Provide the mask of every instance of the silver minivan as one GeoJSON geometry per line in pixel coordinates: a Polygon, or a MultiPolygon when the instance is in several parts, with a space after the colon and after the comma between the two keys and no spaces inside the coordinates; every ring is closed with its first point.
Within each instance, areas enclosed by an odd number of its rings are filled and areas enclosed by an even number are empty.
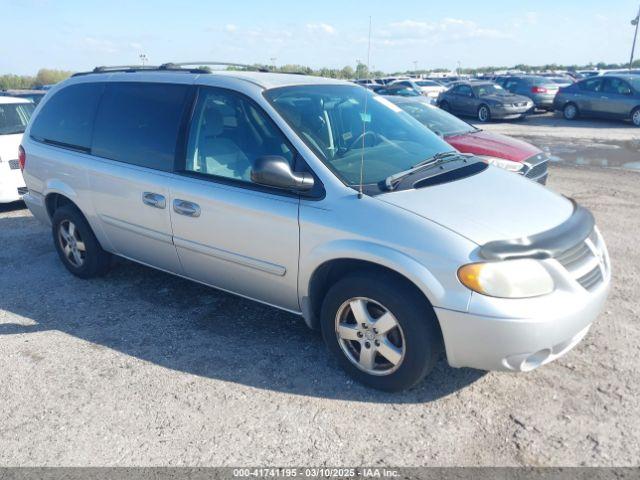
{"type": "Polygon", "coordinates": [[[400,391],[424,379],[443,350],[450,366],[509,371],[530,371],[565,354],[581,340],[602,309],[609,290],[610,268],[606,247],[589,211],[540,185],[460,153],[398,107],[370,91],[351,83],[315,77],[247,71],[210,72],[206,69],[170,64],[155,68],[103,68],[75,76],[53,88],[34,113],[21,145],[20,162],[28,189],[24,199],[34,216],[51,226],[55,248],[68,271],[84,279],[106,274],[113,254],[300,315],[310,327],[320,329],[328,348],[350,375],[375,388],[400,391]]]}

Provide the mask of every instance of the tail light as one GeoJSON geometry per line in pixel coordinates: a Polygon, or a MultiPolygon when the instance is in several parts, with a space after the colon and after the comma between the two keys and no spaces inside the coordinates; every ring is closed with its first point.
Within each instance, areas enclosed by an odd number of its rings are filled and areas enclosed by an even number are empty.
{"type": "Polygon", "coordinates": [[[18,160],[21,171],[25,171],[24,170],[26,163],[26,154],[24,149],[20,144],[19,149],[19,151],[18,160]]]}
{"type": "Polygon", "coordinates": [[[544,94],[548,93],[548,91],[546,88],[537,86],[533,86],[531,89],[532,94],[533,93],[544,94]]]}

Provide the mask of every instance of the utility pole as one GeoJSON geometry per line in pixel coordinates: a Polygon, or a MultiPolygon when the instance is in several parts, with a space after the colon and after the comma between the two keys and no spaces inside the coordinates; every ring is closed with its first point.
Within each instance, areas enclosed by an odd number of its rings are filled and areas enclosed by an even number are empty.
{"type": "Polygon", "coordinates": [[[275,61],[276,63],[277,58],[275,57],[270,57],[271,64],[272,66],[272,70],[275,70],[276,66],[275,61]]]}
{"type": "Polygon", "coordinates": [[[629,64],[629,69],[631,69],[633,64],[635,48],[638,31],[638,27],[640,22],[640,6],[637,14],[635,18],[631,21],[631,25],[635,26],[635,29],[633,41],[631,53],[629,64]]]}
{"type": "Polygon", "coordinates": [[[139,58],[143,67],[145,66],[147,61],[148,61],[148,58],[146,54],[141,54],[140,53],[139,58]]]}
{"type": "Polygon", "coordinates": [[[413,61],[414,67],[414,74],[417,74],[417,69],[418,71],[417,65],[418,67],[418,61],[416,60],[413,61]]]}

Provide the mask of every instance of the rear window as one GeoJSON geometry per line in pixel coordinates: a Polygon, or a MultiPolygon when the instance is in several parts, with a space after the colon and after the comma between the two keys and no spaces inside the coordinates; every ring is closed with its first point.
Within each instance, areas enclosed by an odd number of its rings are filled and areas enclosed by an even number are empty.
{"type": "Polygon", "coordinates": [[[31,103],[0,103],[0,135],[18,134],[23,133],[34,110],[34,105],[31,103]]]}
{"type": "Polygon", "coordinates": [[[139,83],[111,83],[106,85],[104,95],[96,117],[92,150],[93,155],[145,167],[168,171],[173,170],[179,126],[184,109],[189,86],[185,85],[155,83],[151,84],[139,83]]]}
{"type": "Polygon", "coordinates": [[[99,83],[76,84],[66,87],[57,92],[49,99],[35,119],[29,135],[37,140],[83,151],[90,151],[92,127],[96,109],[103,89],[103,84],[99,83]]]}

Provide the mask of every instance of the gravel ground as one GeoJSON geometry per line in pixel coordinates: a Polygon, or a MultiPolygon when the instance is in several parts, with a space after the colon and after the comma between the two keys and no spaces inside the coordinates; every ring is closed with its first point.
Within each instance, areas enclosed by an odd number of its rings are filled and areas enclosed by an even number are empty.
{"type": "Polygon", "coordinates": [[[564,358],[528,374],[486,373],[468,369],[454,370],[441,361],[431,376],[417,388],[401,394],[383,394],[352,383],[329,358],[318,334],[307,329],[299,318],[122,260],[103,280],[82,281],[69,275],[56,257],[49,232],[17,204],[0,211],[0,466],[53,465],[82,466],[123,465],[383,465],[400,466],[429,465],[640,465],[640,395],[638,306],[640,251],[636,233],[640,230],[640,173],[555,166],[551,170],[550,187],[577,200],[593,210],[610,249],[614,270],[613,289],[605,311],[583,342],[564,358]]]}

